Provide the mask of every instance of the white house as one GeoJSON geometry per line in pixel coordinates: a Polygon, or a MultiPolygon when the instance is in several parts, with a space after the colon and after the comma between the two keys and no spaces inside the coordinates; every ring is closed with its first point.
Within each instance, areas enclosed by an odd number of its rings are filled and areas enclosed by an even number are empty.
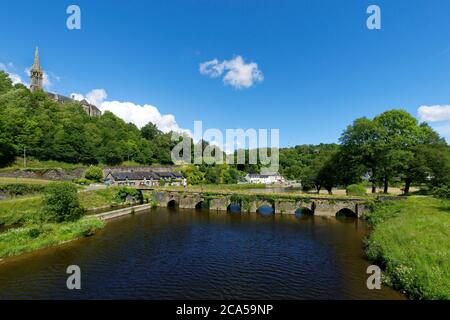
{"type": "Polygon", "coordinates": [[[247,174],[245,178],[248,183],[257,184],[268,184],[266,185],[275,184],[282,184],[286,181],[284,177],[278,173],[274,173],[270,174],[247,174]]]}

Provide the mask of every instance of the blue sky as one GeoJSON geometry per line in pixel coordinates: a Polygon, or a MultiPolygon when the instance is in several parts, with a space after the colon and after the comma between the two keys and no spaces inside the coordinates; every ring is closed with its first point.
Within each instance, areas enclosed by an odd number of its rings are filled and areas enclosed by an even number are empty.
{"type": "Polygon", "coordinates": [[[42,65],[50,80],[49,90],[63,94],[79,93],[85,95],[94,89],[103,89],[107,94],[105,101],[131,102],[112,106],[135,112],[139,106],[150,105],[158,109],[146,109],[135,117],[145,117],[145,113],[173,114],[175,118],[157,118],[170,126],[175,121],[180,128],[193,129],[193,120],[202,120],[204,128],[280,128],[280,145],[289,146],[307,143],[336,142],[345,127],[359,116],[372,117],[390,108],[403,108],[419,118],[418,109],[422,105],[435,107],[423,110],[422,119],[433,120],[430,124],[450,139],[450,2],[446,0],[386,1],[345,0],[339,1],[261,1],[189,1],[97,1],[1,1],[0,18],[0,66],[27,81],[24,70],[32,64],[35,46],[39,46],[42,65]],[[260,76],[247,87],[238,88],[223,81],[228,71],[227,67],[240,55],[246,64],[255,62],[260,76]],[[368,30],[366,26],[366,9],[371,4],[380,5],[382,15],[382,30],[368,30]],[[82,30],[67,30],[66,25],[66,7],[76,3],[81,9],[82,30]],[[219,77],[213,78],[199,71],[200,64],[217,58],[216,66],[226,68],[219,77]]]}

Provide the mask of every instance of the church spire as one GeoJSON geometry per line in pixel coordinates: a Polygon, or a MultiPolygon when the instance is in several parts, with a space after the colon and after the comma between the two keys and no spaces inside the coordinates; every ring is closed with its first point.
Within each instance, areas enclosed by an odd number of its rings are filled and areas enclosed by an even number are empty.
{"type": "Polygon", "coordinates": [[[41,69],[40,65],[40,61],[38,47],[36,47],[34,61],[32,68],[32,69],[36,70],[40,70],[41,69]]]}
{"type": "Polygon", "coordinates": [[[34,62],[32,67],[30,70],[30,76],[31,80],[30,89],[33,92],[38,90],[42,90],[43,88],[42,83],[43,85],[43,72],[41,68],[39,54],[37,46],[36,48],[34,62]]]}

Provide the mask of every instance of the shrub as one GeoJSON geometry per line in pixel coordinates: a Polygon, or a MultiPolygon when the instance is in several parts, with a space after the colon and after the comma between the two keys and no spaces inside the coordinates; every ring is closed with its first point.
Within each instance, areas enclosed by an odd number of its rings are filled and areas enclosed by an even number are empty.
{"type": "Polygon", "coordinates": [[[44,220],[52,220],[57,222],[70,221],[74,221],[80,218],[84,211],[79,200],[76,186],[74,184],[67,182],[60,182],[56,183],[50,183],[45,190],[45,193],[43,199],[43,207],[42,209],[44,220]]]}
{"type": "Polygon", "coordinates": [[[433,189],[432,193],[435,197],[443,199],[450,199],[450,186],[448,185],[442,185],[433,189]]]}
{"type": "Polygon", "coordinates": [[[41,231],[37,228],[33,228],[28,231],[28,233],[29,237],[34,239],[38,237],[41,233],[41,231]]]}
{"type": "Polygon", "coordinates": [[[346,191],[347,195],[358,196],[366,195],[366,187],[360,184],[353,184],[348,186],[347,185],[346,191]]]}
{"type": "Polygon", "coordinates": [[[102,181],[103,177],[103,172],[101,168],[93,166],[92,166],[88,168],[85,173],[85,177],[86,179],[98,182],[102,181]]]}
{"type": "Polygon", "coordinates": [[[142,194],[137,189],[123,186],[119,188],[115,197],[115,200],[119,202],[125,202],[129,196],[130,197],[132,198],[136,201],[143,201],[142,194]]]}
{"type": "Polygon", "coordinates": [[[18,184],[12,183],[14,184],[8,184],[0,185],[0,191],[6,192],[7,193],[12,196],[19,196],[28,194],[39,193],[44,191],[46,186],[45,185],[37,184],[30,184],[16,183],[18,184]]]}

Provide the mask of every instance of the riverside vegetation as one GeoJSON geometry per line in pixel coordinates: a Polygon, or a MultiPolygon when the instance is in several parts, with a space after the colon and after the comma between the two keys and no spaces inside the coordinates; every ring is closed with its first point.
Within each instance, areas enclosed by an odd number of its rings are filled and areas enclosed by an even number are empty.
{"type": "Polygon", "coordinates": [[[401,201],[388,201],[375,203],[373,212],[366,217],[373,229],[366,242],[367,246],[366,251],[368,258],[383,267],[385,283],[405,292],[412,299],[450,299],[450,199],[440,199],[424,196],[413,196],[401,201]]]}
{"type": "Polygon", "coordinates": [[[102,190],[83,191],[79,192],[74,184],[67,182],[61,183],[51,183],[46,187],[43,195],[28,196],[0,201],[0,225],[7,229],[0,233],[0,258],[11,256],[62,243],[71,240],[92,235],[104,226],[104,222],[93,216],[84,216],[85,208],[97,207],[117,203],[117,188],[110,188],[102,190]]]}

